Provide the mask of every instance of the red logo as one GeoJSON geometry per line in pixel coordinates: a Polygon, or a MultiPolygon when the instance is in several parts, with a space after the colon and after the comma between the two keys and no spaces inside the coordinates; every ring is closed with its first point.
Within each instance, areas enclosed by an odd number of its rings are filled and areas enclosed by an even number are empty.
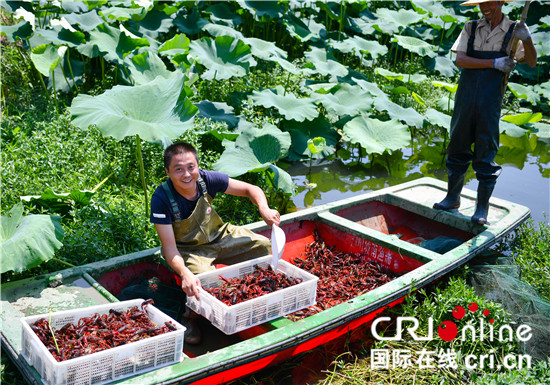
{"type": "MultiPolygon", "coordinates": [[[[445,341],[451,341],[456,338],[458,332],[458,328],[454,321],[444,321],[439,325],[438,329],[438,333],[441,339],[445,341]]],[[[453,317],[458,320],[464,318],[466,314],[466,310],[461,306],[455,306],[452,311],[453,317]]],[[[468,309],[471,313],[475,313],[479,308],[476,303],[471,303],[468,305],[468,309]]],[[[488,309],[485,309],[482,313],[486,318],[490,313],[488,309]]],[[[489,323],[494,324],[494,318],[489,319],[489,323]]]]}

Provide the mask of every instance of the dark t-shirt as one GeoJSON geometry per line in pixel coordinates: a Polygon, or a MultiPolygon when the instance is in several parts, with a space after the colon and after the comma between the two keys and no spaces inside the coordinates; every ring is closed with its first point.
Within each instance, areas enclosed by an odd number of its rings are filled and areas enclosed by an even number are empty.
{"type": "MultiPolygon", "coordinates": [[[[172,224],[173,215],[168,197],[161,184],[155,191],[151,199],[151,209],[150,222],[156,224],[172,224]]],[[[218,192],[225,192],[228,186],[229,176],[226,174],[214,171],[209,171],[200,169],[199,173],[206,185],[208,193],[213,199],[218,192]]],[[[168,179],[168,184],[176,201],[178,204],[182,219],[188,218],[195,208],[198,198],[203,195],[202,190],[199,183],[197,182],[198,195],[197,199],[192,201],[185,198],[176,191],[170,179],[168,179]]]]}

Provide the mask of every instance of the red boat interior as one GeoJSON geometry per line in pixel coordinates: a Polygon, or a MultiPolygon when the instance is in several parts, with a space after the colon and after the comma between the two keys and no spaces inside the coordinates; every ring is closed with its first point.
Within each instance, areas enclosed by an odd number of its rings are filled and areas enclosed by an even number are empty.
{"type": "MultiPolygon", "coordinates": [[[[430,248],[436,252],[442,252],[441,248],[431,246],[438,243],[440,244],[453,240],[456,242],[448,244],[456,246],[474,237],[475,235],[444,224],[395,206],[378,201],[370,201],[362,204],[337,211],[335,214],[370,228],[389,235],[395,235],[400,239],[426,248],[430,248]]],[[[442,250],[445,252],[449,251],[448,246],[442,250]]]]}
{"type": "MultiPolygon", "coordinates": [[[[185,297],[177,282],[177,278],[164,261],[145,262],[120,268],[106,273],[96,280],[112,294],[120,300],[126,300],[136,298],[153,298],[156,306],[174,319],[179,320],[184,309],[185,297]]],[[[317,221],[300,221],[281,226],[286,235],[286,241],[283,258],[290,263],[292,259],[303,257],[306,245],[313,242],[316,234],[330,247],[345,253],[363,254],[364,260],[375,260],[383,267],[396,273],[403,274],[422,265],[419,261],[403,256],[371,242],[317,221]]],[[[192,357],[222,348],[237,342],[253,337],[271,330],[279,325],[283,326],[293,321],[287,320],[276,323],[268,323],[248,329],[233,335],[227,335],[215,328],[205,319],[201,319],[201,326],[205,338],[201,344],[196,346],[186,345],[184,349],[186,354],[192,357]]],[[[269,237],[270,231],[262,233],[269,237]]]]}

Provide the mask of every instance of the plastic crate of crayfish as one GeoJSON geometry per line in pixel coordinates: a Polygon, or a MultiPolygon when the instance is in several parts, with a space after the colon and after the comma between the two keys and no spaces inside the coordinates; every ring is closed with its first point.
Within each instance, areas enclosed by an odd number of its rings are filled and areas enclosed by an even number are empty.
{"type": "MultiPolygon", "coordinates": [[[[199,290],[199,300],[194,297],[187,297],[187,304],[192,310],[208,319],[213,325],[226,334],[232,334],[311,306],[316,303],[316,293],[318,277],[309,273],[281,259],[278,264],[277,272],[283,273],[292,278],[301,278],[302,282],[298,284],[229,306],[202,289],[199,290]]],[[[255,269],[254,264],[266,269],[272,260],[272,256],[265,256],[218,269],[198,274],[202,287],[208,289],[221,286],[223,282],[220,276],[228,279],[237,277],[241,279],[244,275],[253,273],[255,269]]]]}
{"type": "Polygon", "coordinates": [[[21,318],[22,326],[22,355],[39,373],[44,384],[51,385],[103,384],[179,362],[183,359],[183,348],[185,327],[156,308],[152,305],[145,306],[144,310],[155,325],[164,325],[166,321],[171,321],[176,330],[94,353],[59,362],[52,355],[29,326],[41,318],[48,320],[52,328],[56,330],[69,323],[77,325],[81,318],[104,314],[108,314],[111,309],[121,312],[125,311],[134,306],[139,306],[144,302],[143,298],[126,301],[38,315],[21,318]]]}

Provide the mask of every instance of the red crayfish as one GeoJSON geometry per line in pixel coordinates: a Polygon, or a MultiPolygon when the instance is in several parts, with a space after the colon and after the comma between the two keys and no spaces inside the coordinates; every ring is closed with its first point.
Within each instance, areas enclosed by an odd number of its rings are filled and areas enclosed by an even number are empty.
{"type": "Polygon", "coordinates": [[[157,326],[152,322],[147,314],[146,307],[154,301],[150,299],[143,302],[140,307],[134,306],[125,311],[110,309],[108,314],[94,314],[89,317],[80,318],[76,324],[68,323],[57,330],[51,329],[48,321],[43,317],[29,326],[58,362],[67,360],[119,346],[146,338],[176,330],[176,326],[168,320],[163,326],[157,326]]]}

